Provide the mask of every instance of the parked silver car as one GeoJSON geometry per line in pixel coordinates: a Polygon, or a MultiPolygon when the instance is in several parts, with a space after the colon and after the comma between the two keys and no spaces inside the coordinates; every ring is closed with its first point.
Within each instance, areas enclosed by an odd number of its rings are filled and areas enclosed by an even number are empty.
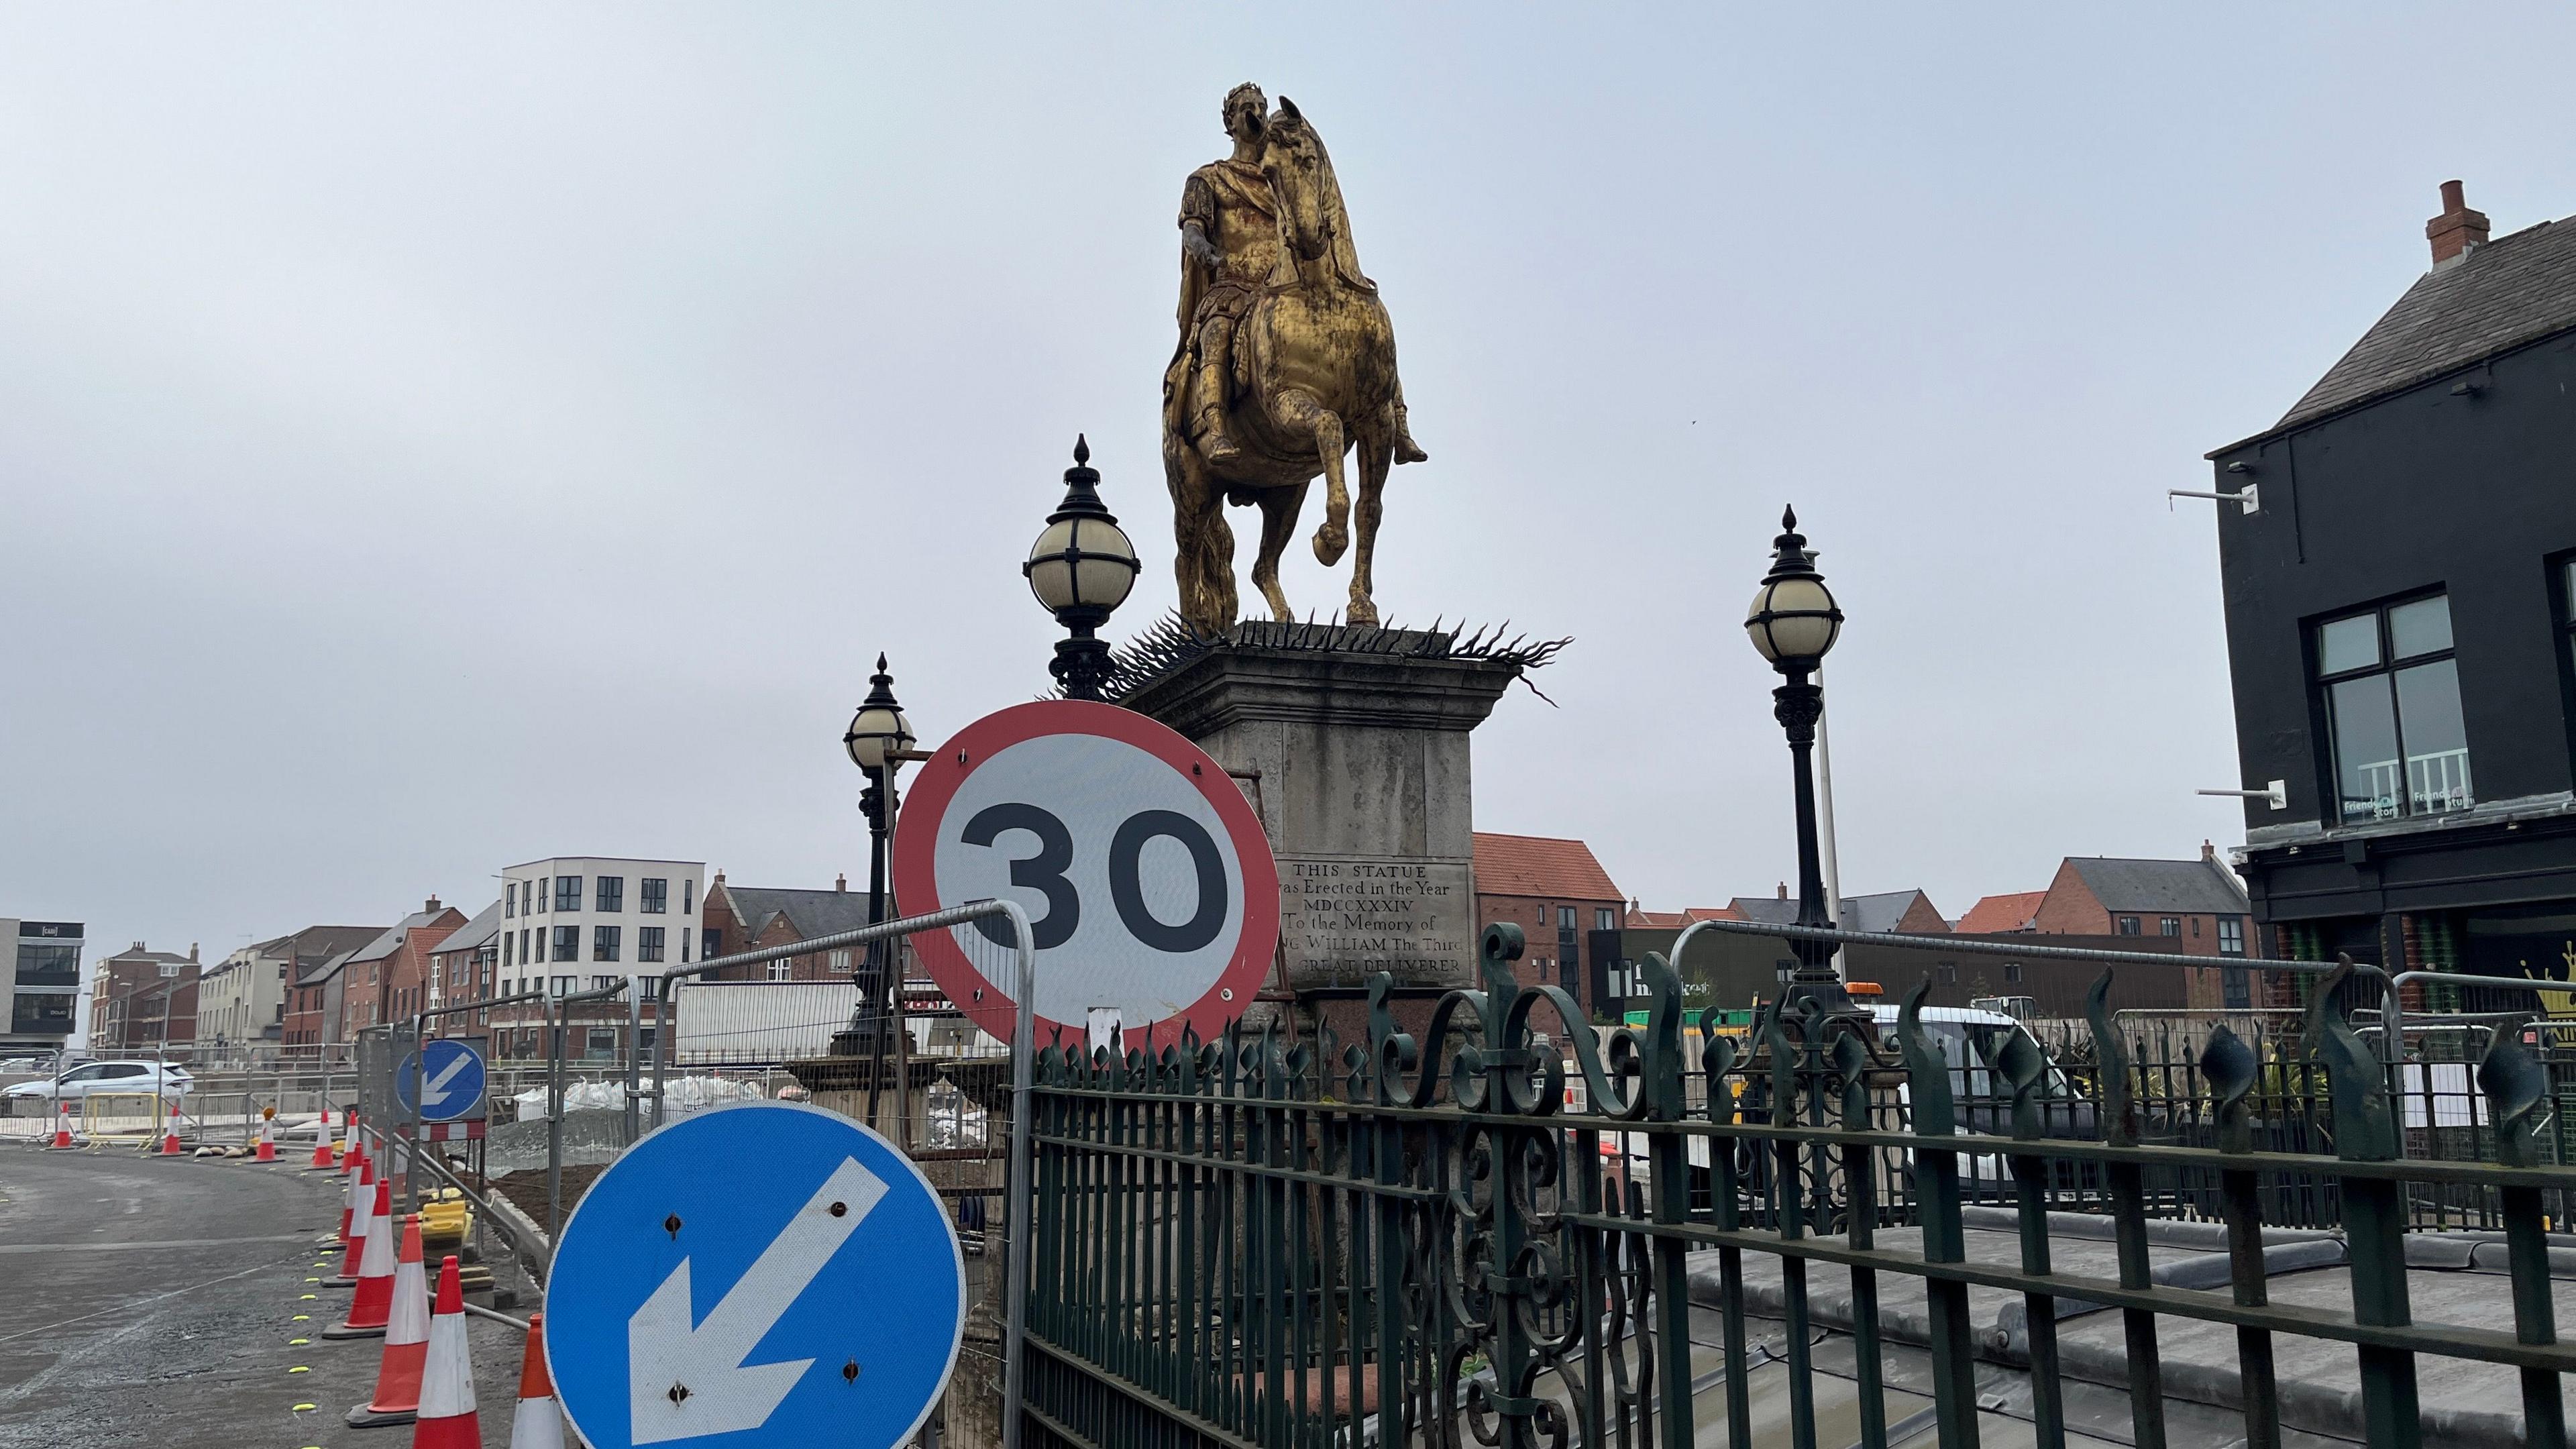
{"type": "Polygon", "coordinates": [[[185,1096],[192,1089],[193,1079],[183,1066],[147,1061],[102,1061],[77,1066],[52,1079],[18,1083],[5,1089],[13,1106],[27,1098],[44,1102],[79,1101],[93,1094],[156,1094],[171,1101],[185,1096]]]}

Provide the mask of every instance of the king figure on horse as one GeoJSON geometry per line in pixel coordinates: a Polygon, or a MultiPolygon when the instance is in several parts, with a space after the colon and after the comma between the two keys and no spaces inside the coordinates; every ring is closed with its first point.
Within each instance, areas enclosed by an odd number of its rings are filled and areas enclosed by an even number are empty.
{"type": "Polygon", "coordinates": [[[1263,92],[1247,83],[1227,94],[1222,114],[1234,153],[1193,172],[1185,184],[1180,220],[1183,244],[1179,339],[1164,381],[1164,456],[1174,504],[1181,613],[1199,631],[1221,632],[1238,617],[1226,503],[1258,505],[1264,522],[1253,578],[1278,620],[1291,618],[1276,569],[1310,483],[1320,474],[1327,483],[1327,515],[1313,542],[1318,559],[1330,567],[1354,541],[1343,455],[1356,448],[1359,462],[1357,543],[1347,616],[1354,623],[1377,622],[1369,575],[1388,466],[1426,459],[1409,434],[1390,321],[1374,284],[1361,272],[1337,181],[1322,142],[1289,99],[1268,115],[1263,92]]]}

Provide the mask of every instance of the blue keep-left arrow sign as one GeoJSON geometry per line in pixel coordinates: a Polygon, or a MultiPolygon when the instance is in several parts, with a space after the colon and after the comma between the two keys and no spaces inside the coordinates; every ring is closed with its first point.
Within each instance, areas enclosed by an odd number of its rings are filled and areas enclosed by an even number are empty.
{"type": "Polygon", "coordinates": [[[428,1122],[454,1121],[479,1116],[486,1090],[487,1074],[483,1058],[469,1043],[450,1039],[431,1039],[415,1054],[406,1055],[396,1069],[395,1088],[403,1106],[428,1122]]]}
{"type": "Polygon", "coordinates": [[[946,1387],[961,1342],[965,1305],[963,1261],[946,1209],[920,1170],[883,1138],[850,1119],[813,1107],[762,1102],[685,1117],[642,1138],[596,1180],[564,1225],[546,1292],[546,1351],[560,1403],[593,1449],[702,1442],[737,1449],[824,1445],[885,1449],[910,1442],[946,1387]]]}

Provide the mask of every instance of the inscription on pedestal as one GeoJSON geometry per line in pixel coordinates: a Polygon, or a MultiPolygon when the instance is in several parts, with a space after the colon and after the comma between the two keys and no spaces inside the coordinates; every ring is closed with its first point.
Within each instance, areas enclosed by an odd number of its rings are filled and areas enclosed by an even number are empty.
{"type": "Polygon", "coordinates": [[[1371,973],[1386,971],[1401,983],[1471,980],[1475,951],[1469,866],[1465,863],[1396,858],[1281,855],[1282,932],[1290,985],[1363,984],[1371,973]]]}

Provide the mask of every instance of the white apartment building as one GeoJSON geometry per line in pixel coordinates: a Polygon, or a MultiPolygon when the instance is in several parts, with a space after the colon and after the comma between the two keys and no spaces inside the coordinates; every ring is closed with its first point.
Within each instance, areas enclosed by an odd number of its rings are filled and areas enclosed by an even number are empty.
{"type": "Polygon", "coordinates": [[[556,857],[510,866],[502,874],[497,994],[506,994],[550,982],[557,995],[587,990],[621,977],[659,972],[696,959],[707,872],[702,862],[594,857],[556,857]]]}
{"type": "Polygon", "coordinates": [[[382,933],[382,927],[314,926],[292,934],[239,948],[203,972],[199,984],[195,1039],[205,1060],[247,1060],[280,1044],[286,992],[291,977],[299,970],[364,945],[382,933]]]}

